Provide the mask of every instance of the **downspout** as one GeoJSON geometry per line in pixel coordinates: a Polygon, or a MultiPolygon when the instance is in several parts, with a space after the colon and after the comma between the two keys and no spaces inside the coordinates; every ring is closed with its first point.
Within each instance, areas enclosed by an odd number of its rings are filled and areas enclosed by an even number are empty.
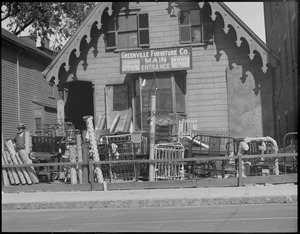
{"type": "Polygon", "coordinates": [[[20,123],[20,73],[19,69],[20,71],[19,66],[20,68],[19,56],[22,51],[22,49],[20,49],[20,50],[17,54],[17,101],[18,117],[18,123],[20,123]]]}

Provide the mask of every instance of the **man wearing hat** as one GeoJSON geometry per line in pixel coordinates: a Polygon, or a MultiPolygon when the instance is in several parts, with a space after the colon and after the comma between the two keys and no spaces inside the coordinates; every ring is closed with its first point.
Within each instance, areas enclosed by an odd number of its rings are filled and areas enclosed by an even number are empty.
{"type": "Polygon", "coordinates": [[[25,132],[24,132],[26,128],[24,124],[20,123],[17,128],[18,129],[18,133],[16,135],[14,140],[15,140],[16,151],[18,152],[20,150],[25,149],[25,132]]]}

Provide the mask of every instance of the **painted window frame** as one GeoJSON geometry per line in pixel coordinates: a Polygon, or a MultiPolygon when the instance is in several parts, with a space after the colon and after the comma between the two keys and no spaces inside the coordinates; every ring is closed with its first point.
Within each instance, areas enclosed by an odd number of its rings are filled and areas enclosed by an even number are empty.
{"type": "Polygon", "coordinates": [[[48,82],[48,97],[51,98],[55,98],[55,94],[54,89],[55,84],[52,82],[48,82]]]}
{"type": "Polygon", "coordinates": [[[204,15],[206,14],[204,10],[204,8],[199,8],[191,7],[193,8],[184,7],[180,10],[179,19],[178,17],[179,29],[179,40],[180,44],[193,44],[191,45],[202,43],[212,42],[214,39],[213,34],[214,36],[213,25],[214,25],[211,19],[208,19],[208,15],[204,15]],[[200,33],[201,33],[199,41],[193,41],[193,37],[192,32],[193,32],[193,28],[200,28],[200,33]],[[184,33],[182,32],[184,28],[186,28],[189,34],[189,39],[185,40],[183,38],[184,33]],[[187,13],[189,18],[187,24],[184,24],[183,15],[185,13],[187,13]],[[197,18],[195,17],[199,17],[199,22],[197,22],[197,18]],[[198,16],[197,12],[198,10],[199,14],[198,16]],[[192,12],[195,12],[193,15],[192,12]]]}
{"type": "MultiPolygon", "coordinates": [[[[187,91],[186,82],[186,77],[183,78],[179,76],[185,74],[181,74],[172,72],[163,72],[160,74],[156,74],[155,78],[150,75],[146,73],[144,74],[140,74],[138,78],[133,79],[132,88],[133,86],[133,95],[134,99],[133,103],[134,109],[133,119],[135,130],[146,130],[143,123],[144,115],[147,114],[147,119],[151,108],[150,95],[148,95],[148,101],[147,106],[149,107],[144,111],[145,105],[143,98],[143,85],[144,79],[159,79],[163,79],[169,76],[170,86],[171,91],[172,107],[170,110],[164,109],[161,105],[161,108],[156,112],[160,112],[159,111],[172,113],[173,117],[178,113],[186,113],[187,106],[186,101],[186,89],[187,91]],[[180,104],[185,105],[179,109],[178,106],[178,102],[181,97],[180,104]],[[183,89],[182,92],[179,92],[179,85],[183,89]],[[182,81],[181,85],[178,83],[178,79],[182,81]],[[137,121],[139,117],[140,121],[137,121]]],[[[149,92],[153,91],[156,95],[156,100],[158,103],[164,94],[165,93],[160,94],[156,92],[156,85],[154,80],[154,84],[151,91],[151,88],[149,92]]]]}
{"type": "Polygon", "coordinates": [[[146,12],[144,12],[133,10],[129,12],[124,12],[122,11],[117,15],[111,17],[108,23],[108,30],[107,30],[105,43],[107,51],[112,50],[122,50],[131,49],[146,48],[150,46],[149,23],[149,14],[146,12]],[[136,29],[122,30],[120,31],[117,27],[118,19],[121,17],[127,17],[130,16],[136,16],[136,29]],[[119,36],[123,34],[124,35],[131,33],[136,33],[137,38],[137,42],[136,46],[134,46],[120,47],[120,41],[119,36]],[[112,44],[109,44],[109,40],[110,39],[112,44]]]}

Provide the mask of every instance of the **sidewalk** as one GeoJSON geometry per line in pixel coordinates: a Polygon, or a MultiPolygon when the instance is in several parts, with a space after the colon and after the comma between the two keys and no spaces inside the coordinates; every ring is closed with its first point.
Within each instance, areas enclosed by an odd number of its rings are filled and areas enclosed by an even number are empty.
{"type": "Polygon", "coordinates": [[[93,191],[71,192],[46,192],[24,193],[2,193],[2,210],[25,209],[37,209],[92,208],[116,208],[139,207],[157,207],[180,206],[193,206],[214,205],[249,204],[278,203],[297,203],[297,185],[291,184],[276,185],[237,187],[199,188],[169,189],[128,190],[108,191],[93,191]]]}

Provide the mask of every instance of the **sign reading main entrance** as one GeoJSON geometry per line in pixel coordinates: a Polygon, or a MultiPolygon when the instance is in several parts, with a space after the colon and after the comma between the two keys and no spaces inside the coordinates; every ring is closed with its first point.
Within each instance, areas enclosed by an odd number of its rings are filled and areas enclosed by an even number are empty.
{"type": "Polygon", "coordinates": [[[120,73],[124,74],[125,73],[139,73],[160,71],[183,70],[192,69],[192,52],[191,47],[178,47],[174,48],[152,49],[147,50],[133,51],[120,52],[120,73]]]}

